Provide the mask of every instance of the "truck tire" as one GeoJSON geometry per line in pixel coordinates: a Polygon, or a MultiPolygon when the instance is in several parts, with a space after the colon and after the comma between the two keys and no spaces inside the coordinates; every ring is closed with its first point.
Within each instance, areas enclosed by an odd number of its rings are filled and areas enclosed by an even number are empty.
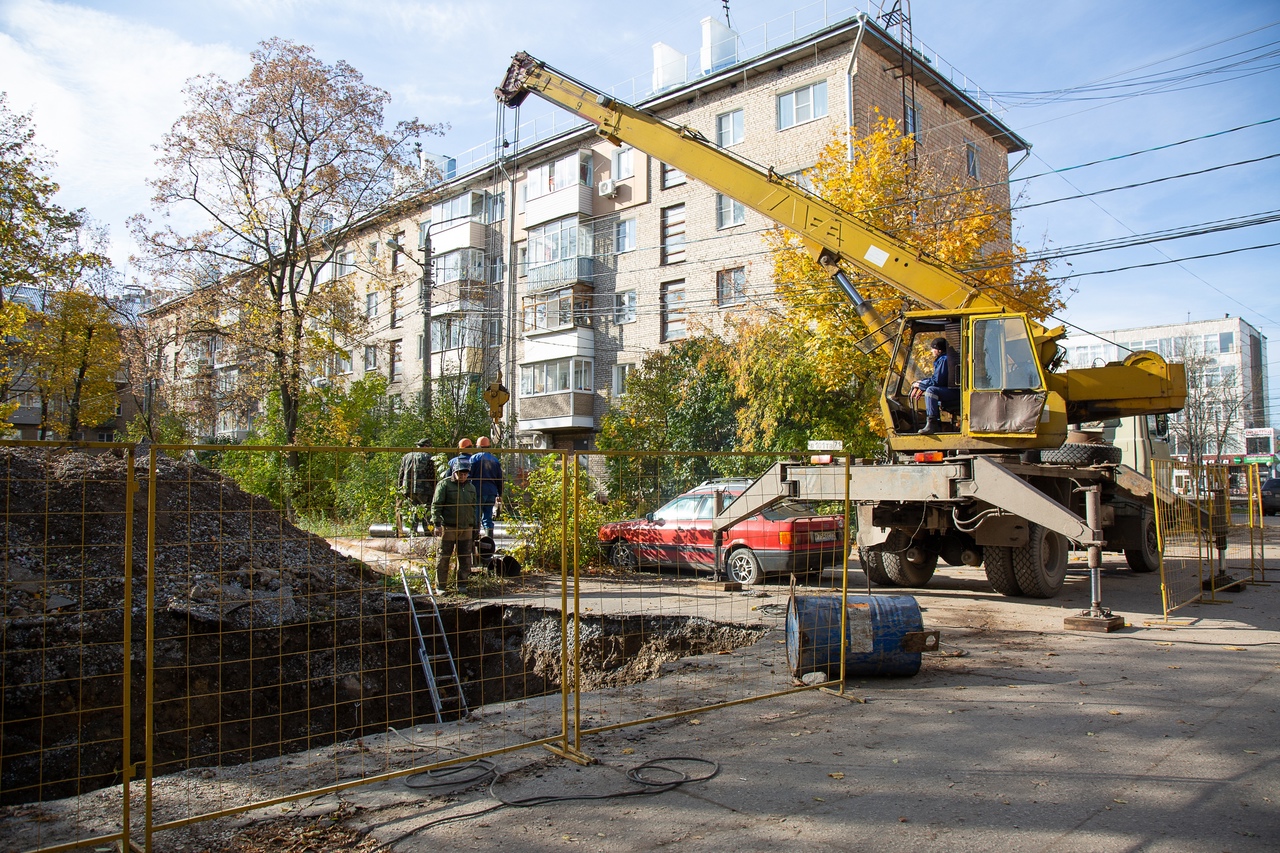
{"type": "Polygon", "coordinates": [[[905,552],[893,552],[885,551],[882,557],[885,572],[894,584],[901,587],[922,587],[928,584],[935,572],[939,556],[932,552],[926,552],[924,560],[917,564],[906,559],[905,552]]]}
{"type": "Polygon", "coordinates": [[[1148,573],[1158,570],[1160,566],[1160,557],[1158,535],[1154,513],[1145,509],[1142,515],[1141,527],[1142,543],[1141,547],[1124,550],[1126,561],[1132,571],[1139,573],[1148,573]]]}
{"type": "Polygon", "coordinates": [[[1024,593],[1019,585],[1013,567],[1012,549],[1007,546],[983,546],[983,565],[988,580],[996,592],[1006,596],[1020,596],[1024,593]]]}
{"type": "Polygon", "coordinates": [[[1088,466],[1098,464],[1120,463],[1124,454],[1121,448],[1114,445],[1094,443],[1067,443],[1056,449],[1041,451],[1041,462],[1077,466],[1088,466]]]}
{"type": "Polygon", "coordinates": [[[883,560],[883,552],[859,548],[858,557],[863,571],[866,575],[870,582],[878,586],[898,586],[885,571],[883,560]]]}
{"type": "Polygon", "coordinates": [[[1029,523],[1028,540],[1027,545],[1011,548],[1015,578],[1024,595],[1034,598],[1050,598],[1055,596],[1063,586],[1067,569],[1068,543],[1063,535],[1035,523],[1029,523]]]}

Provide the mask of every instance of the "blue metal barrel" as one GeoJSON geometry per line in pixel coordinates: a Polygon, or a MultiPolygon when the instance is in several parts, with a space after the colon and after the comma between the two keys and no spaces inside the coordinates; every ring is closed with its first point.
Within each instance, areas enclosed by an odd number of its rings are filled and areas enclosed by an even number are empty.
{"type": "MultiPolygon", "coordinates": [[[[886,595],[851,595],[847,598],[845,634],[846,639],[845,668],[847,677],[880,675],[911,676],[919,671],[921,664],[918,636],[924,626],[917,601],[912,596],[886,595]],[[906,645],[918,649],[910,652],[903,647],[906,645]]],[[[796,678],[812,672],[823,672],[832,680],[840,677],[841,596],[792,596],[789,602],[786,619],[786,644],[789,667],[796,678]]]]}

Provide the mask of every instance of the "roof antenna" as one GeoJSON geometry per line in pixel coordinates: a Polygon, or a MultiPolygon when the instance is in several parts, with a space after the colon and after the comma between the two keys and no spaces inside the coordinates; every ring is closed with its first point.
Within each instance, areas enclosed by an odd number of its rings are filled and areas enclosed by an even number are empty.
{"type": "Polygon", "coordinates": [[[732,25],[730,19],[730,0],[722,0],[722,4],[724,9],[726,20],[726,26],[732,30],[732,25]]]}

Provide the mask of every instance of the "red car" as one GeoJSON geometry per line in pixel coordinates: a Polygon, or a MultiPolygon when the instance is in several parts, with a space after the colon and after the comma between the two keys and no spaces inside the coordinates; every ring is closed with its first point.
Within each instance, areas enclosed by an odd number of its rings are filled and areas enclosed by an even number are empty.
{"type": "MultiPolygon", "coordinates": [[[[842,515],[816,515],[811,504],[787,499],[727,529],[723,542],[724,563],[729,579],[746,585],[762,583],[767,574],[809,574],[840,565],[844,538],[842,515]]],[[[676,568],[715,569],[715,550],[711,521],[714,514],[714,491],[722,489],[730,500],[750,486],[750,480],[736,478],[708,481],[674,499],[642,519],[602,524],[598,536],[614,566],[621,568],[676,568]]]]}

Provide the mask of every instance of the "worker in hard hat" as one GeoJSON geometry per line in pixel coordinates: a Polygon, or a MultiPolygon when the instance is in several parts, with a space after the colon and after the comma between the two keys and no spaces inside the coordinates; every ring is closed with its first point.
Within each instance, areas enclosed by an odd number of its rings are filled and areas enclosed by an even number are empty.
{"type": "Polygon", "coordinates": [[[442,591],[450,590],[449,575],[452,556],[456,550],[458,561],[458,576],[453,588],[462,593],[466,592],[465,584],[471,573],[473,540],[479,519],[479,503],[476,488],[469,480],[471,465],[470,458],[464,455],[450,460],[450,476],[438,483],[432,504],[432,518],[441,541],[436,570],[437,587],[442,591]]]}
{"type": "Polygon", "coordinates": [[[495,506],[500,499],[503,491],[503,472],[501,463],[497,456],[490,452],[491,440],[486,436],[482,436],[476,440],[477,452],[471,456],[472,472],[472,481],[478,490],[481,514],[479,523],[484,534],[492,538],[494,534],[495,520],[495,506]]]}

